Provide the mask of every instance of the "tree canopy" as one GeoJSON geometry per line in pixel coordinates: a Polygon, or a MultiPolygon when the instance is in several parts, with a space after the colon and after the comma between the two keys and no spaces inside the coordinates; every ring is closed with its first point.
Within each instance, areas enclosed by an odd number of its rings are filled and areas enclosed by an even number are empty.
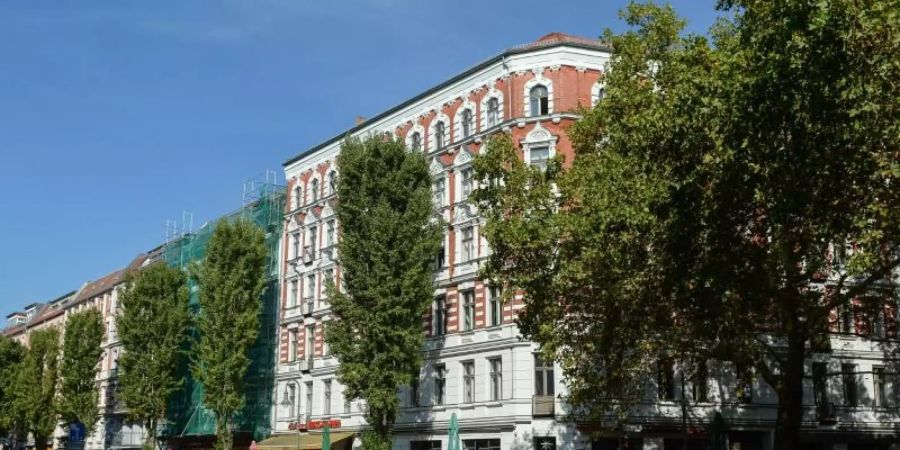
{"type": "Polygon", "coordinates": [[[102,345],[104,328],[101,312],[94,308],[69,315],[65,327],[62,356],[61,378],[59,403],[62,416],[69,423],[81,423],[90,434],[99,418],[98,401],[98,389],[96,379],[98,366],[103,353],[102,345]]]}
{"type": "Polygon", "coordinates": [[[119,292],[121,312],[117,319],[118,332],[124,348],[119,365],[119,380],[122,387],[121,395],[131,418],[141,422],[148,431],[148,439],[144,448],[154,449],[159,421],[165,418],[168,403],[172,395],[182,387],[184,380],[179,370],[183,365],[190,336],[189,331],[192,323],[189,308],[189,296],[187,276],[183,271],[157,262],[130,275],[119,292]]]}
{"type": "Polygon", "coordinates": [[[828,331],[833,310],[846,307],[869,319],[892,310],[900,239],[900,102],[900,4],[896,2],[835,0],[826,2],[746,0],[719,2],[726,14],[705,36],[684,34],[683,23],[670,7],[634,2],[621,15],[631,28],[620,35],[607,31],[603,36],[613,47],[612,63],[602,77],[606,95],[569,132],[576,151],[565,170],[558,160],[545,174],[523,164],[512,141],[496,139],[476,162],[476,173],[489,185],[476,194],[488,220],[484,231],[492,250],[486,274],[525,291],[526,308],[519,318],[521,330],[561,363],[575,411],[595,420],[626,419],[634,404],[644,398],[662,360],[677,359],[689,376],[709,360],[727,361],[740,376],[758,375],[777,392],[779,404],[776,440],[780,448],[795,448],[802,415],[803,361],[815,348],[810,343],[828,331]],[[849,246],[849,259],[839,258],[849,246]]]}
{"type": "Polygon", "coordinates": [[[204,403],[216,416],[217,449],[231,450],[233,441],[234,415],[245,405],[244,378],[250,364],[249,349],[256,341],[260,325],[261,297],[265,285],[267,252],[264,231],[247,219],[218,222],[208,243],[205,259],[194,269],[193,276],[198,284],[200,310],[196,322],[199,339],[194,348],[192,373],[204,386],[204,403]]]}
{"type": "Polygon", "coordinates": [[[422,362],[421,352],[424,344],[422,321],[433,297],[432,275],[429,266],[439,248],[441,236],[439,224],[432,219],[431,178],[422,152],[408,151],[400,141],[372,137],[364,140],[349,138],[343,142],[337,162],[340,172],[336,213],[341,231],[338,247],[338,261],[342,271],[341,290],[329,282],[328,294],[336,320],[329,323],[326,339],[334,355],[339,359],[338,376],[349,398],[363,398],[367,405],[367,421],[373,432],[365,438],[367,448],[391,448],[390,434],[398,409],[398,388],[409,385],[418,378],[422,362]]]}
{"type": "Polygon", "coordinates": [[[36,450],[45,450],[49,440],[58,423],[59,409],[57,394],[59,379],[60,333],[55,327],[31,331],[28,336],[29,343],[23,359],[16,372],[13,390],[13,403],[14,417],[20,418],[24,432],[30,432],[33,436],[36,450]]]}
{"type": "Polygon", "coordinates": [[[14,388],[15,377],[20,364],[24,356],[24,348],[15,341],[5,336],[0,336],[0,436],[6,436],[16,428],[17,424],[20,424],[20,418],[16,417],[16,412],[13,406],[14,396],[14,388]]]}

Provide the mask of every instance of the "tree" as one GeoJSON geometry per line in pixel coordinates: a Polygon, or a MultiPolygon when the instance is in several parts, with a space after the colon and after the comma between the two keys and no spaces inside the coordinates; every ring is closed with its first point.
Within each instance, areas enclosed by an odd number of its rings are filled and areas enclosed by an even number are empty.
{"type": "Polygon", "coordinates": [[[419,152],[409,152],[400,141],[375,137],[364,140],[349,138],[343,142],[337,161],[340,172],[336,213],[341,229],[341,238],[338,244],[339,263],[342,269],[341,291],[329,282],[327,289],[336,320],[329,323],[326,339],[332,352],[339,359],[338,376],[349,398],[363,398],[368,406],[366,417],[372,430],[364,439],[368,449],[389,449],[391,432],[398,408],[398,388],[411,384],[419,375],[424,337],[421,321],[434,295],[429,265],[440,246],[440,227],[432,221],[431,178],[424,156],[419,152]]]}
{"type": "Polygon", "coordinates": [[[23,430],[32,434],[36,450],[45,450],[49,439],[58,423],[59,411],[57,397],[60,336],[58,330],[53,328],[32,331],[29,335],[29,345],[17,371],[13,391],[13,409],[16,416],[21,418],[23,430]]]}
{"type": "Polygon", "coordinates": [[[120,290],[121,312],[118,318],[118,332],[124,348],[119,364],[119,380],[122,387],[121,394],[132,420],[140,421],[147,432],[148,439],[144,447],[149,450],[155,449],[158,424],[164,419],[170,397],[181,388],[184,380],[178,373],[184,360],[191,322],[187,276],[184,272],[158,262],[130,275],[120,290]]]}
{"type": "Polygon", "coordinates": [[[92,308],[87,310],[70,315],[67,319],[64,333],[59,408],[64,420],[70,423],[80,422],[88,432],[92,431],[99,417],[98,404],[98,390],[96,380],[98,365],[102,356],[103,322],[101,314],[97,309],[92,308]]]}
{"type": "Polygon", "coordinates": [[[260,325],[261,297],[265,283],[267,250],[263,231],[251,221],[241,220],[218,222],[209,241],[205,259],[194,270],[193,274],[199,288],[200,311],[196,321],[199,340],[196,345],[192,369],[193,374],[204,386],[204,403],[216,416],[217,449],[231,450],[233,442],[234,416],[244,405],[244,378],[250,363],[248,352],[256,340],[260,325]]]}
{"type": "Polygon", "coordinates": [[[656,376],[660,361],[679,360],[688,376],[708,360],[726,361],[740,377],[760,376],[778,395],[776,446],[796,449],[801,425],[804,360],[825,340],[835,309],[853,312],[862,324],[891,308],[900,239],[900,145],[900,111],[896,99],[900,91],[900,9],[897,2],[736,1],[719,2],[733,18],[716,23],[708,37],[682,34],[683,23],[669,7],[632,3],[622,15],[633,29],[619,35],[605,32],[615,54],[604,78],[607,95],[570,130],[576,157],[543,174],[522,164],[511,141],[500,141],[475,163],[482,180],[501,179],[476,194],[488,219],[485,234],[493,250],[486,273],[525,291],[526,308],[519,318],[522,333],[540,343],[562,366],[576,411],[598,421],[614,413],[623,421],[656,376]],[[848,244],[854,249],[845,263],[836,258],[848,244]]]}
{"type": "Polygon", "coordinates": [[[15,341],[4,336],[0,336],[0,437],[6,437],[15,430],[20,423],[20,418],[15,416],[15,409],[13,408],[14,390],[14,383],[17,371],[24,355],[24,350],[22,346],[15,341]]]}

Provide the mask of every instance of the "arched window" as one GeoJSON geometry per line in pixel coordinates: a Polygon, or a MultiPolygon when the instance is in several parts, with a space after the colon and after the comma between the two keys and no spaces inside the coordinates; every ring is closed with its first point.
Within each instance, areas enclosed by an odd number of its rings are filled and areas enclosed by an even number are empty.
{"type": "Polygon", "coordinates": [[[312,202],[316,202],[318,200],[319,196],[319,183],[318,179],[313,179],[311,183],[311,200],[312,202]]]}
{"type": "Polygon", "coordinates": [[[414,132],[411,136],[410,141],[410,145],[412,150],[421,150],[422,144],[422,138],[420,133],[418,132],[414,132]]]}
{"type": "Polygon", "coordinates": [[[542,85],[537,85],[532,88],[530,92],[530,108],[531,116],[537,116],[549,114],[549,104],[548,91],[546,87],[542,85]]]}
{"type": "Polygon", "coordinates": [[[497,98],[492,98],[488,101],[487,108],[487,127],[489,128],[497,125],[499,121],[499,102],[497,98]]]}
{"type": "Polygon", "coordinates": [[[329,194],[335,194],[336,192],[336,174],[334,170],[333,170],[329,172],[328,176],[328,180],[329,194]]]}
{"type": "Polygon", "coordinates": [[[468,138],[472,133],[472,113],[470,109],[465,109],[462,113],[461,119],[462,135],[463,138],[468,138]]]}
{"type": "Polygon", "coordinates": [[[446,132],[444,123],[439,121],[435,124],[434,128],[435,142],[435,149],[439,149],[444,147],[446,143],[445,138],[446,132]]]}

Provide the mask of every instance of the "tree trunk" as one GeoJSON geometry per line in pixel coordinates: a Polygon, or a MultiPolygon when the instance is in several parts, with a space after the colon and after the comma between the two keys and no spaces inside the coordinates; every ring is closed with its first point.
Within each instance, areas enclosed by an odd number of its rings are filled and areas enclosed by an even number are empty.
{"type": "Polygon", "coordinates": [[[35,434],[33,434],[34,440],[34,446],[35,450],[47,450],[47,438],[46,436],[42,436],[35,434]]]}
{"type": "Polygon", "coordinates": [[[798,448],[803,416],[803,383],[805,348],[805,339],[791,335],[789,339],[787,360],[782,373],[780,385],[775,388],[778,398],[778,411],[775,436],[775,450],[792,450],[798,448]]]}
{"type": "Polygon", "coordinates": [[[145,431],[147,434],[147,438],[144,447],[147,450],[156,450],[156,420],[151,418],[145,421],[145,431]]]}

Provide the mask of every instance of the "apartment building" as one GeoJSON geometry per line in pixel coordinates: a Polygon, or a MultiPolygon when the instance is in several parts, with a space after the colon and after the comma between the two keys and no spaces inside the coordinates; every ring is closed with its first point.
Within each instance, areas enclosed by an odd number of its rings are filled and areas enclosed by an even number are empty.
{"type": "MultiPolygon", "coordinates": [[[[557,367],[536,357],[534,344],[520,339],[513,319],[522,307],[521,296],[506,304],[500,301],[500,291],[476,276],[490,248],[480,232],[482,221],[468,197],[474,188],[472,161],[493,133],[508,132],[521,146],[527,161],[538,166],[560,153],[570,160],[573,152],[564,128],[578,119],[577,108],[589,106],[604,94],[600,77],[609,59],[609,50],[598,41],[551,33],[535,42],[506,51],[351,129],[353,136],[384,134],[403,140],[411,149],[427,154],[433,179],[435,213],[447,222],[442,251],[435,261],[435,296],[432,311],[423,318],[425,364],[418,382],[401,391],[405,407],[396,424],[395,449],[444,449],[451,415],[456,412],[466,449],[483,450],[539,447],[544,450],[571,440],[578,432],[574,425],[558,420],[565,412],[556,395],[563,393],[557,367]]],[[[285,162],[288,195],[284,243],[283,292],[273,429],[277,434],[317,428],[326,420],[342,431],[357,431],[364,425],[362,403],[347,400],[335,373],[337,363],[323,339],[331,313],[323,282],[330,278],[340,288],[341,274],[335,247],[338,227],[333,210],[337,169],[335,163],[343,133],[285,162]]]]}
{"type": "MultiPolygon", "coordinates": [[[[362,402],[347,400],[336,374],[337,363],[323,339],[328,322],[333,319],[323,283],[331,278],[340,289],[341,274],[335,247],[338,227],[334,216],[335,184],[339,172],[334,162],[344,136],[384,135],[403,140],[410,149],[424,152],[430,161],[435,211],[447,223],[442,254],[435,259],[435,298],[431,310],[423,319],[425,363],[417,383],[400,391],[404,406],[395,426],[395,450],[439,450],[447,447],[448,422],[454,412],[458,417],[465,450],[595,450],[621,448],[707,448],[714,418],[721,415],[732,449],[764,449],[772,446],[777,401],[774,391],[757,377],[739,378],[732,366],[710,363],[705,376],[686,380],[676,364],[661,366],[656,381],[647,386],[646,397],[625,428],[611,434],[604,424],[571,422],[565,402],[566,387],[557,366],[536,356],[536,344],[521,340],[514,319],[523,306],[520,295],[502,304],[498,288],[478,278],[477,272],[490,249],[479,230],[483,222],[468,197],[474,187],[471,163],[492,133],[510,133],[528,163],[540,166],[559,153],[569,162],[574,154],[564,129],[578,119],[578,107],[592,105],[605,94],[602,75],[610,58],[609,49],[599,42],[553,32],[529,44],[512,48],[292,158],[284,164],[288,190],[285,218],[279,346],[272,428],[277,435],[319,429],[327,422],[345,438],[365,426],[362,402]]],[[[806,408],[804,437],[810,449],[888,448],[897,439],[900,386],[883,343],[895,339],[896,311],[890,310],[877,333],[853,319],[834,320],[826,350],[813,353],[807,364],[809,376],[804,395],[806,408]]]]}

